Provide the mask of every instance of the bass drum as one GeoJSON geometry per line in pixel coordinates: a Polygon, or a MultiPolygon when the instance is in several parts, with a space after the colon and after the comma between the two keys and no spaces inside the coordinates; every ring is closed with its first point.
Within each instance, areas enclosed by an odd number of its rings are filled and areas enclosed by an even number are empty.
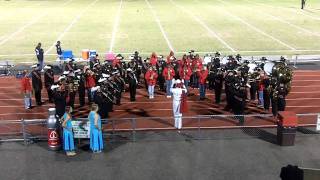
{"type": "Polygon", "coordinates": [[[253,73],[257,67],[257,64],[253,63],[249,63],[248,65],[249,69],[248,71],[249,73],[253,73]]]}
{"type": "Polygon", "coordinates": [[[275,65],[275,63],[273,62],[266,62],[263,67],[263,68],[265,72],[268,76],[271,76],[273,69],[273,68],[275,65]]]}

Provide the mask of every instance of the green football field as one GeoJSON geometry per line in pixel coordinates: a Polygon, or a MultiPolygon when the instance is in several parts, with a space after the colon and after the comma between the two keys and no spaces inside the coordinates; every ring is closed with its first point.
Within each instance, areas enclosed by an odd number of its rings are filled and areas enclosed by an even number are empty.
{"type": "Polygon", "coordinates": [[[239,53],[245,55],[273,55],[308,54],[320,54],[320,0],[307,0],[306,9],[300,10],[301,0],[45,0],[41,1],[21,0],[0,0],[0,60],[11,60],[29,62],[35,60],[34,47],[38,42],[42,42],[47,61],[56,59],[54,45],[57,40],[61,40],[63,49],[73,50],[75,56],[79,57],[82,49],[93,49],[102,54],[111,51],[117,53],[131,53],[137,50],[146,56],[153,52],[166,55],[171,49],[180,54],[193,49],[202,54],[207,52],[220,51],[225,55],[239,53]]]}

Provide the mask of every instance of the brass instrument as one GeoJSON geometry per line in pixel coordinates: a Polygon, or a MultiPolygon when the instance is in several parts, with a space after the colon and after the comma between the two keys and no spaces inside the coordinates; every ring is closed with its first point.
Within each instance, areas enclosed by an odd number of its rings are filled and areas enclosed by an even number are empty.
{"type": "Polygon", "coordinates": [[[171,68],[168,68],[168,79],[172,78],[171,77],[171,70],[170,72],[171,68]]]}
{"type": "Polygon", "coordinates": [[[183,80],[185,78],[188,70],[187,68],[184,68],[183,76],[183,80]]]}

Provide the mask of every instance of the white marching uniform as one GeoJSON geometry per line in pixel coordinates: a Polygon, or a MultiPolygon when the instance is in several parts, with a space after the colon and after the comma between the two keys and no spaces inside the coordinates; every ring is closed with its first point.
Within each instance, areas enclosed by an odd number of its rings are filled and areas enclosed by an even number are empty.
{"type": "Polygon", "coordinates": [[[178,83],[181,81],[178,82],[174,80],[173,79],[172,87],[171,85],[170,92],[172,93],[173,97],[173,113],[175,121],[175,128],[180,129],[182,128],[182,113],[180,113],[181,98],[182,94],[183,91],[187,92],[187,90],[183,84],[183,88],[173,88],[173,84],[174,86],[175,82],[178,83]]]}

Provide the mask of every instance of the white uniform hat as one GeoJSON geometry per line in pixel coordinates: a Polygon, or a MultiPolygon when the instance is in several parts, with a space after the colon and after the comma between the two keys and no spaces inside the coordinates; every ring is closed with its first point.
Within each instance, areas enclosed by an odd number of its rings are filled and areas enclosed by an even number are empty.
{"type": "Polygon", "coordinates": [[[58,81],[60,81],[66,78],[67,77],[63,75],[59,77],[58,81]]]}
{"type": "Polygon", "coordinates": [[[51,90],[54,90],[60,87],[59,85],[52,85],[51,88],[51,90]]]}
{"type": "Polygon", "coordinates": [[[109,78],[111,76],[108,74],[103,74],[105,73],[102,74],[103,78],[109,78]]]}
{"type": "Polygon", "coordinates": [[[67,75],[71,72],[68,71],[65,71],[64,70],[63,75],[67,75]]]}
{"type": "Polygon", "coordinates": [[[51,66],[47,65],[43,68],[46,69],[51,69],[51,66]]]}
{"type": "Polygon", "coordinates": [[[130,72],[133,70],[130,68],[128,68],[127,71],[130,72]]]}
{"type": "Polygon", "coordinates": [[[92,87],[91,90],[93,92],[98,91],[96,90],[100,89],[100,86],[95,86],[97,87],[92,87]]]}
{"type": "Polygon", "coordinates": [[[98,81],[99,83],[103,82],[107,80],[106,78],[100,78],[98,81]]]}

